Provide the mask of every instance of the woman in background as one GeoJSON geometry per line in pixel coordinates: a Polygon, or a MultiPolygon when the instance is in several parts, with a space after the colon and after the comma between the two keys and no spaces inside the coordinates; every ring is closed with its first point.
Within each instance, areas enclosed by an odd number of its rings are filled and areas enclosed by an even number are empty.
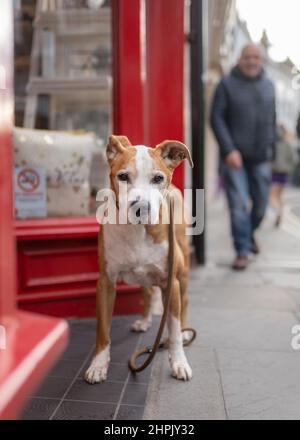
{"type": "Polygon", "coordinates": [[[289,178],[295,167],[298,160],[295,140],[292,134],[288,132],[283,124],[279,124],[277,128],[276,157],[272,165],[273,174],[272,185],[270,193],[269,203],[276,213],[276,227],[279,227],[282,219],[283,209],[284,205],[283,198],[283,193],[286,186],[289,181],[289,178]]]}

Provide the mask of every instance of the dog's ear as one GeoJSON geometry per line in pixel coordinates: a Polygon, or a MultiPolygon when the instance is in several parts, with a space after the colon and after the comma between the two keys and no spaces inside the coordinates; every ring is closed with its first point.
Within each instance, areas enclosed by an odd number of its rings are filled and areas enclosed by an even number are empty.
{"type": "Polygon", "coordinates": [[[183,160],[187,159],[192,169],[194,166],[190,152],[187,146],[181,142],[175,141],[168,141],[168,140],[156,146],[156,149],[159,153],[169,169],[174,170],[183,160]]]}
{"type": "Polygon", "coordinates": [[[129,140],[126,136],[119,136],[111,135],[109,138],[106,152],[108,161],[110,162],[113,161],[118,154],[122,153],[128,148],[132,145],[129,140]]]}
{"type": "Polygon", "coordinates": [[[132,145],[127,136],[119,135],[121,136],[114,136],[121,144],[123,147],[128,148],[132,146],[132,145]]]}

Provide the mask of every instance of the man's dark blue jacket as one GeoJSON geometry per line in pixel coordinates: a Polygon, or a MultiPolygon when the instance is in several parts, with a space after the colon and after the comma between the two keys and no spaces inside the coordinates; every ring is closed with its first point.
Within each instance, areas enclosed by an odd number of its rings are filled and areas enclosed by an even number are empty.
{"type": "Polygon", "coordinates": [[[221,155],[224,159],[230,152],[236,149],[240,151],[245,161],[257,163],[272,160],[274,156],[276,131],[276,115],[275,92],[273,84],[267,77],[264,71],[255,79],[250,79],[242,74],[238,66],[232,70],[230,75],[223,77],[216,90],[212,108],[211,119],[211,124],[220,147],[221,155]]]}

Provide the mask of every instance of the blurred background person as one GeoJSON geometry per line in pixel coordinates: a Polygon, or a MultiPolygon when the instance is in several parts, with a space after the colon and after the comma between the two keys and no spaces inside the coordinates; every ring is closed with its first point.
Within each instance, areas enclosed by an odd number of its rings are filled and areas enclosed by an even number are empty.
{"type": "Polygon", "coordinates": [[[244,270],[248,267],[250,253],[259,254],[259,249],[254,234],[262,222],[267,208],[271,178],[271,168],[270,163],[274,157],[274,147],[276,130],[275,90],[272,82],[267,77],[263,68],[264,58],[262,49],[256,45],[250,44],[243,49],[237,66],[233,68],[230,74],[222,78],[216,90],[212,107],[211,118],[211,124],[220,148],[222,173],[230,211],[232,233],[236,257],[232,266],[234,270],[244,270]],[[252,201],[251,210],[249,202],[252,201]]]}
{"type": "Polygon", "coordinates": [[[277,128],[277,134],[275,159],[272,165],[273,176],[272,179],[272,187],[270,192],[269,203],[271,208],[275,211],[276,217],[275,226],[279,227],[282,219],[283,210],[284,206],[283,197],[284,190],[289,181],[289,179],[295,169],[298,162],[297,142],[293,135],[287,131],[286,127],[282,124],[279,124],[277,128]]]}

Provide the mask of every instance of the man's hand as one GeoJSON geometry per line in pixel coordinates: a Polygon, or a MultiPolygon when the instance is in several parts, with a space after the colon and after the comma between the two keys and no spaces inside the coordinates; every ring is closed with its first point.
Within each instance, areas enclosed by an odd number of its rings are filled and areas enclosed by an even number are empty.
{"type": "Polygon", "coordinates": [[[241,155],[239,151],[237,150],[235,150],[226,156],[226,159],[225,159],[228,166],[234,169],[241,169],[243,166],[243,160],[241,155]]]}

